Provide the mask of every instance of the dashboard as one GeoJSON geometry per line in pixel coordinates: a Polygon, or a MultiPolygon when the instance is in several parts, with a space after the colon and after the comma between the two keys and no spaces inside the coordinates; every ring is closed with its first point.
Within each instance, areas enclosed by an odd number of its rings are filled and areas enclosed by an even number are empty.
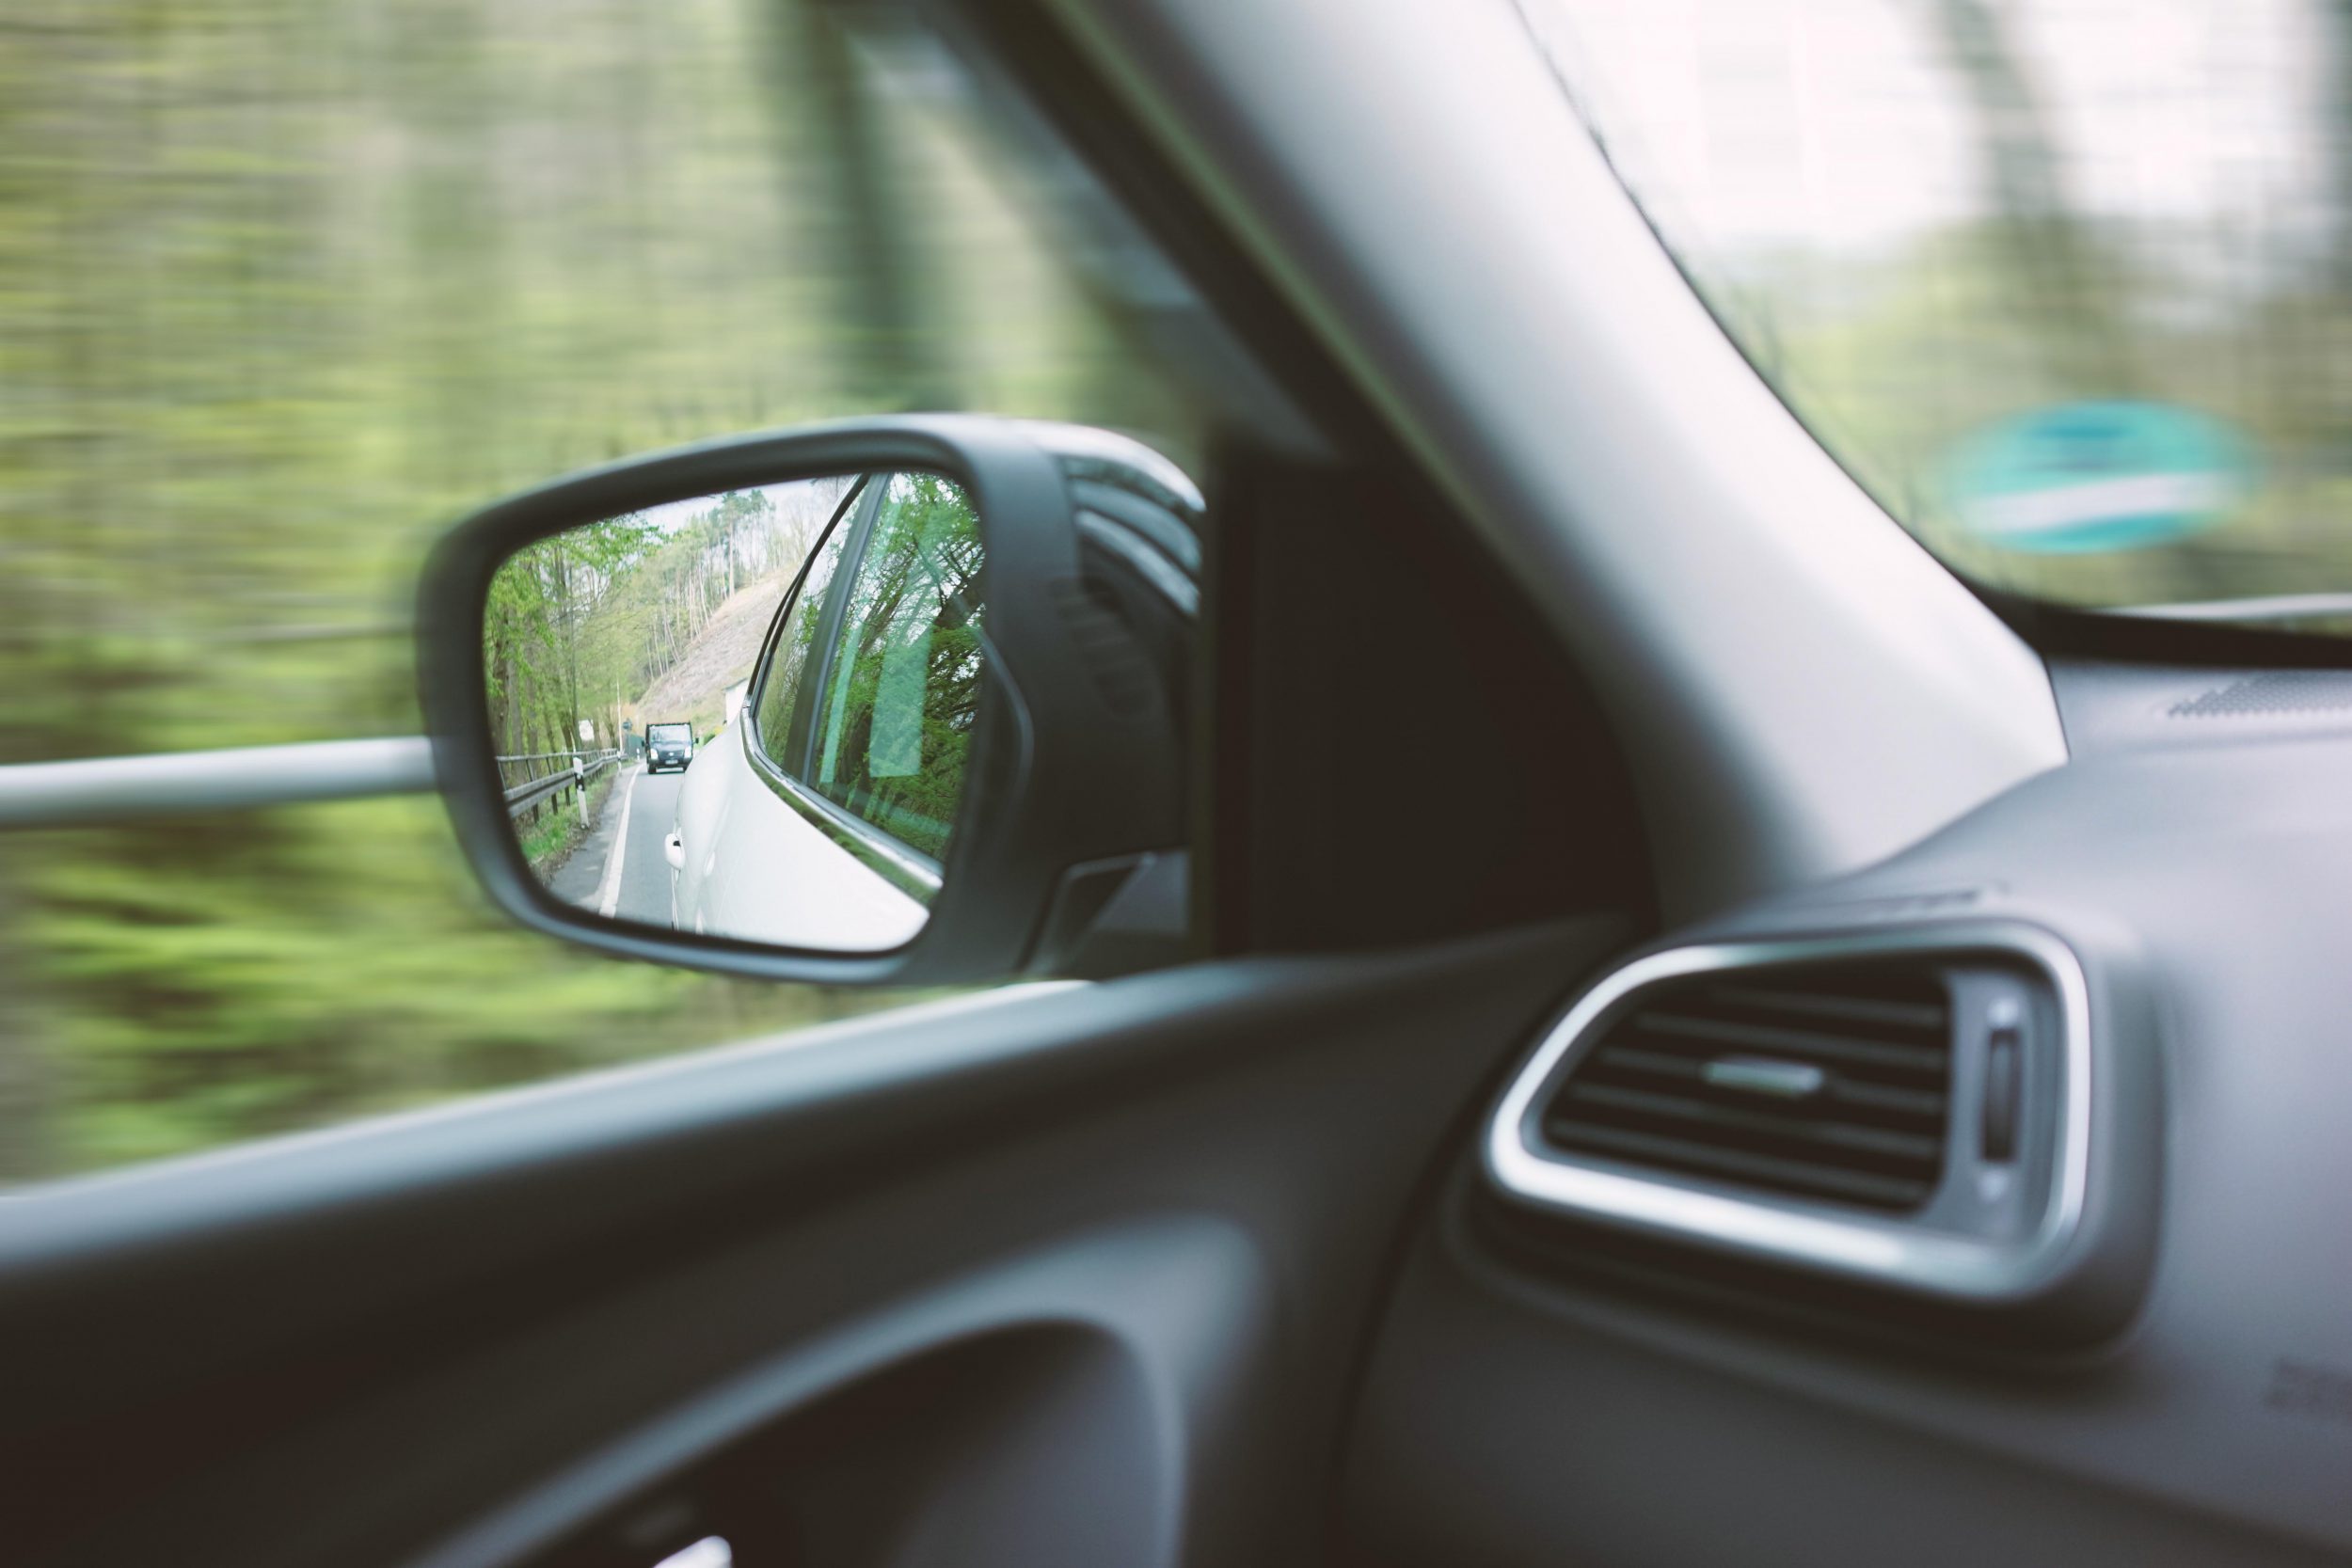
{"type": "Polygon", "coordinates": [[[1433,1189],[1373,1355],[1346,1471],[1345,1513],[1363,1560],[1458,1563],[2323,1562],[2352,1552],[2352,676],[2331,672],[2225,673],[2074,665],[2055,671],[2074,756],[1879,867],[1670,934],[1580,993],[1505,1076],[1470,1142],[1433,1189]],[[1758,1028],[1758,999],[1752,974],[1727,1014],[1719,966],[1764,957],[1763,978],[1866,996],[1886,1020],[1913,1005],[1883,988],[1888,962],[1935,968],[1951,1009],[1947,1147],[1909,1190],[1898,1156],[1918,1139],[1880,1131],[1859,1165],[1740,1158],[1745,1132],[1820,1101],[1821,1072],[1795,1048],[1818,1032],[1758,1028]],[[1877,1266],[1905,1250],[1973,1259],[1974,1274],[1877,1266]],[[2074,1227],[2047,1241],[2074,1156],[2082,1172],[2074,1227]],[[1679,1129],[1659,1116],[1699,1099],[1714,1120],[1679,1129]],[[1730,1052],[1725,1020],[1785,1050],[1730,1052]],[[2006,1170],[2013,1203],[1968,1206],[2006,1170]],[[2026,1044],[2003,1066],[2002,1019],[2026,1044]]]}

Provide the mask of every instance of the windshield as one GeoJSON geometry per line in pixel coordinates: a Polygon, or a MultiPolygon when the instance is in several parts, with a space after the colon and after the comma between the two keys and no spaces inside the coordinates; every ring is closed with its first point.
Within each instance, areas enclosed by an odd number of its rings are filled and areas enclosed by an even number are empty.
{"type": "Polygon", "coordinates": [[[1718,319],[1795,413],[1894,516],[1949,564],[1981,584],[2076,606],[2352,633],[2352,8],[2313,0],[2177,0],[2140,8],[2077,0],[1521,0],[1535,36],[1620,176],[1718,319]]]}
{"type": "Polygon", "coordinates": [[[681,744],[690,742],[691,738],[691,726],[684,723],[653,724],[647,734],[651,741],[664,744],[676,743],[681,744]]]}

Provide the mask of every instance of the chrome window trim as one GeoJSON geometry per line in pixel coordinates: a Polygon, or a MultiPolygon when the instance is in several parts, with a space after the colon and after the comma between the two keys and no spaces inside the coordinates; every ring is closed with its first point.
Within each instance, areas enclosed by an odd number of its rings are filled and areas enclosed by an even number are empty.
{"type": "Polygon", "coordinates": [[[754,772],[778,798],[837,845],[906,895],[928,904],[943,885],[944,874],[940,863],[903,845],[790,776],[768,758],[748,728],[742,744],[754,772]]]}
{"type": "Polygon", "coordinates": [[[2030,1295],[2058,1276],[2083,1223],[2090,1180],[2092,1069],[2090,992],[2081,963],[2066,943],[2041,927],[2010,921],[1970,921],[1817,936],[1728,941],[1673,948],[1639,958],[1600,979],[1549,1031],[1504,1094],[1488,1125],[1483,1154],[1489,1180],[1515,1201],[1657,1237],[1695,1243],[1712,1249],[1979,1304],[1998,1305],[2030,1295]],[[1826,1207],[1669,1179],[1549,1148],[1542,1144],[1537,1110],[1597,1037],[1595,1029],[1628,996],[1661,981],[1721,971],[1882,955],[1973,951],[2005,952],[2029,960],[2051,982],[2061,1022],[2064,1096],[2048,1197],[2039,1226],[2022,1241],[2003,1242],[1930,1231],[1899,1219],[1841,1213],[1826,1207]]]}

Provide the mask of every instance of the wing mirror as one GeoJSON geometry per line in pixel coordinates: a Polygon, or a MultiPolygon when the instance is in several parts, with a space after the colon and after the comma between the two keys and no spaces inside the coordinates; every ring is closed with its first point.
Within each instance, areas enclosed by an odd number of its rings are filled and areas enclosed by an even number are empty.
{"type": "Polygon", "coordinates": [[[466,851],[494,900],[527,925],[614,953],[739,974],[837,983],[948,983],[1030,974],[1107,974],[1174,962],[1187,953],[1186,739],[1203,503],[1184,474],[1152,449],[1105,431],[974,417],[869,420],[733,439],[624,461],[507,499],[455,528],[430,560],[420,594],[421,683],[440,785],[466,851]]]}

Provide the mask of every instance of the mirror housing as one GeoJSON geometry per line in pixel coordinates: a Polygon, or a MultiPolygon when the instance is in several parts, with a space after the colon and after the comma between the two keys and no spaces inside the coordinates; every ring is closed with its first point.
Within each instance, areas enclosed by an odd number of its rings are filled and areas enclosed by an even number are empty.
{"type": "Polygon", "coordinates": [[[1190,956],[1186,786],[1193,627],[1199,611],[1200,493],[1173,463],[1133,439],[1089,428],[976,416],[940,415],[858,420],[714,441],[628,460],[568,477],[497,502],[449,531],[430,558],[421,583],[418,617],[421,698],[434,746],[437,779],[463,849],[495,904],[528,927],[613,954],[747,976],[843,985],[930,985],[1051,975],[1096,976],[1166,965],[1190,956]],[[979,572],[993,653],[983,694],[994,716],[979,728],[938,893],[922,929],[900,948],[865,954],[800,949],[614,921],[555,897],[533,874],[511,828],[485,696],[482,624],[492,576],[514,552],[581,524],[698,496],[825,476],[895,469],[930,470],[961,483],[973,499],[985,552],[979,572]]]}

